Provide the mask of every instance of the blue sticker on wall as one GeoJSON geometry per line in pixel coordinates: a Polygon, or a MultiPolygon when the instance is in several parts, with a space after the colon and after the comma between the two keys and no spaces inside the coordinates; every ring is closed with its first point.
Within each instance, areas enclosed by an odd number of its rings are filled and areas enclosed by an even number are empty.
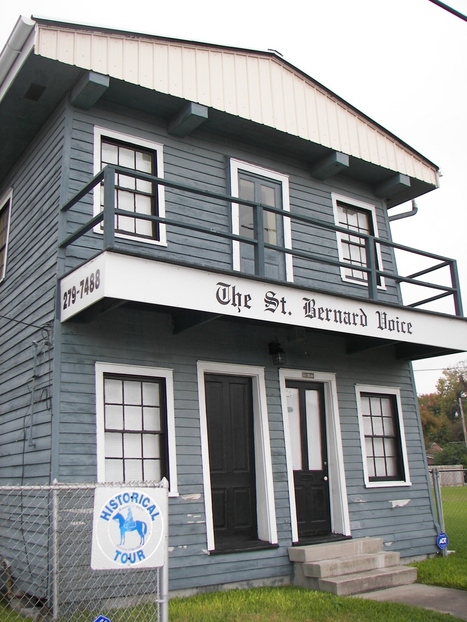
{"type": "Polygon", "coordinates": [[[437,537],[437,544],[438,548],[442,550],[447,548],[448,546],[449,540],[447,534],[443,532],[440,532],[437,537]]]}

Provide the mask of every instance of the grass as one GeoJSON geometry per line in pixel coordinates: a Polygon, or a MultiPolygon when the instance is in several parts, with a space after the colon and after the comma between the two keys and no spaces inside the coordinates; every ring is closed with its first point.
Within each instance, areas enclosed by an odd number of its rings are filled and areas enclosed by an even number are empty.
{"type": "Polygon", "coordinates": [[[443,507],[445,522],[445,529],[449,539],[449,550],[455,550],[455,553],[445,557],[439,556],[414,564],[418,570],[418,582],[426,584],[467,590],[467,486],[450,488],[445,486],[442,490],[443,507]]]}
{"type": "Polygon", "coordinates": [[[391,603],[379,602],[357,598],[341,597],[291,586],[276,588],[261,588],[246,590],[236,590],[204,594],[188,598],[172,599],[169,604],[169,618],[170,622],[347,622],[373,622],[380,619],[386,622],[437,622],[456,621],[454,617],[424,609],[391,603]]]}

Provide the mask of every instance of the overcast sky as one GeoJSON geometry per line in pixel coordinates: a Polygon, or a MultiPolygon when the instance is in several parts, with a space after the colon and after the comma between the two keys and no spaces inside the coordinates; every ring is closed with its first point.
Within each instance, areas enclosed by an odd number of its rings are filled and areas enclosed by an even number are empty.
{"type": "MultiPolygon", "coordinates": [[[[172,3],[158,0],[133,0],[129,3],[101,0],[82,0],[75,2],[52,0],[15,0],[2,3],[0,26],[0,50],[4,46],[19,16],[38,16],[140,32],[262,50],[270,48],[278,51],[289,61],[389,130],[439,166],[442,174],[439,189],[417,200],[419,212],[414,218],[397,221],[392,226],[394,241],[457,259],[465,308],[467,308],[467,133],[466,110],[467,80],[467,23],[427,0],[289,0],[285,2],[270,0],[237,0],[233,3],[223,3],[218,0],[178,0],[172,3]]],[[[418,393],[433,392],[443,368],[467,360],[465,354],[414,362],[418,393]]],[[[444,0],[459,11],[467,15],[467,0],[444,0]]]]}

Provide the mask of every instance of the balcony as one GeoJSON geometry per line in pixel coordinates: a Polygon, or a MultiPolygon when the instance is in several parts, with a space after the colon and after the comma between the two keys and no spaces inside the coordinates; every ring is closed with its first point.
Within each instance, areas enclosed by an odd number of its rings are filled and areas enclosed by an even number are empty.
{"type": "Polygon", "coordinates": [[[349,336],[354,348],[371,347],[383,340],[396,344],[403,351],[403,345],[411,344],[407,356],[417,358],[467,350],[466,324],[463,318],[456,263],[451,259],[352,231],[351,236],[364,249],[365,265],[358,265],[359,283],[343,281],[342,271],[355,271],[356,265],[339,259],[337,235],[349,235],[349,230],[299,211],[293,204],[290,212],[118,167],[107,166],[61,208],[59,230],[59,260],[62,321],[130,301],[189,311],[194,322],[222,315],[342,332],[349,336]],[[117,209],[114,203],[117,174],[147,182],[165,190],[165,216],[153,216],[117,209]],[[114,228],[117,217],[149,221],[166,232],[167,244],[150,244],[118,235],[114,228]],[[291,232],[291,246],[271,244],[265,240],[263,223],[268,212],[281,216],[291,232]],[[240,204],[250,207],[255,217],[251,237],[232,233],[232,208],[240,204]],[[265,256],[274,253],[293,266],[294,279],[273,279],[267,276],[265,256]],[[232,248],[241,246],[251,248],[252,262],[249,275],[232,268],[232,248]],[[95,188],[104,194],[104,210],[92,217],[92,197],[95,188]],[[405,275],[398,271],[397,264],[410,266],[405,275]]]}

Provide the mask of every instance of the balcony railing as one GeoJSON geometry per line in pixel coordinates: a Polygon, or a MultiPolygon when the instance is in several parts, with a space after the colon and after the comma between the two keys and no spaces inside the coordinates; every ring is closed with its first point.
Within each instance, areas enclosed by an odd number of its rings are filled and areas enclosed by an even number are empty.
{"type": "MultiPolygon", "coordinates": [[[[106,166],[61,208],[59,226],[59,251],[62,258],[66,255],[66,249],[103,223],[103,236],[99,251],[116,249],[118,238],[115,231],[115,216],[121,216],[149,221],[176,230],[183,230],[199,234],[205,239],[216,239],[250,245],[254,248],[254,276],[265,279],[265,250],[269,249],[308,262],[312,262],[339,270],[343,268],[365,273],[364,286],[359,288],[360,297],[377,301],[381,296],[380,283],[384,280],[399,286],[409,286],[412,298],[415,291],[429,292],[403,306],[415,308],[424,307],[443,298],[451,298],[455,316],[463,317],[457,268],[455,260],[354,231],[311,217],[230,196],[201,189],[118,166],[106,166]],[[194,208],[190,221],[168,216],[164,217],[131,212],[115,208],[116,174],[138,179],[194,197],[200,197],[216,203],[226,217],[225,222],[232,223],[231,210],[233,204],[249,206],[254,210],[254,230],[252,238],[232,233],[230,227],[203,226],[197,217],[198,208],[194,208]],[[292,226],[297,224],[314,232],[320,230],[362,239],[366,254],[366,265],[357,265],[307,250],[270,244],[265,241],[263,223],[265,212],[273,213],[290,220],[292,226]],[[87,220],[70,233],[69,214],[85,197],[93,192],[94,188],[103,183],[104,206],[103,211],[87,220]],[[389,262],[394,271],[382,269],[378,260],[378,250],[394,257],[402,253],[415,260],[407,262],[411,266],[421,261],[429,264],[406,275],[399,274],[395,266],[395,261],[389,262]],[[427,282],[426,277],[433,279],[427,282]]],[[[138,254],[158,258],[158,247],[139,244],[138,254]]]]}

